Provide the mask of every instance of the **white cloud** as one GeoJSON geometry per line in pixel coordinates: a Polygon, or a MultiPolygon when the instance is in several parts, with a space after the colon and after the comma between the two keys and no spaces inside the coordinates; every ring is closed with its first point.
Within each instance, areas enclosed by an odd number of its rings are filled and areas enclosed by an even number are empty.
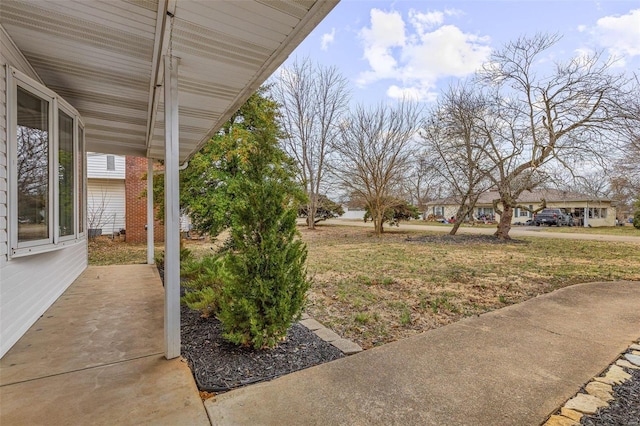
{"type": "Polygon", "coordinates": [[[336,29],[332,28],[330,33],[326,33],[321,36],[321,50],[326,51],[328,50],[329,45],[333,43],[335,38],[336,29]]]}
{"type": "Polygon", "coordinates": [[[601,18],[597,22],[593,32],[600,45],[605,48],[613,55],[619,57],[631,57],[640,55],[640,9],[632,10],[627,14],[620,16],[609,16],[601,18]]]}
{"type": "Polygon", "coordinates": [[[410,87],[400,87],[396,85],[392,85],[387,89],[386,94],[391,98],[400,100],[427,101],[431,102],[436,100],[437,94],[432,87],[420,87],[416,86],[410,87]]]}
{"type": "Polygon", "coordinates": [[[437,26],[442,24],[444,21],[444,12],[439,11],[423,13],[418,12],[412,8],[409,12],[409,20],[410,22],[416,30],[416,31],[420,36],[424,35],[427,31],[437,26]]]}
{"type": "Polygon", "coordinates": [[[358,80],[359,84],[364,85],[382,78],[392,78],[397,72],[396,67],[397,63],[392,53],[392,48],[404,46],[405,40],[405,24],[400,14],[396,12],[386,12],[376,9],[372,9],[370,13],[371,19],[371,28],[366,27],[360,30],[359,35],[364,44],[364,57],[369,63],[372,70],[361,74],[358,80]]]}
{"type": "Polygon", "coordinates": [[[407,26],[398,11],[387,12],[372,8],[370,27],[363,28],[359,33],[363,43],[364,57],[368,62],[370,69],[360,74],[357,82],[362,85],[382,80],[393,80],[386,93],[393,98],[409,97],[424,100],[434,100],[434,91],[438,80],[450,77],[463,77],[474,72],[487,60],[491,52],[488,37],[482,37],[464,32],[454,25],[444,25],[447,17],[460,15],[461,11],[453,10],[422,12],[409,10],[407,26]]]}

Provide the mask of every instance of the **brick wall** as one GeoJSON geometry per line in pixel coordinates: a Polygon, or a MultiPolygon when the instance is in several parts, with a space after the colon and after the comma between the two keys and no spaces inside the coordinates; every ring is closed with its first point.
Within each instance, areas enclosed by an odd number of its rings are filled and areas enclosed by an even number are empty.
{"type": "MultiPolygon", "coordinates": [[[[125,184],[126,202],[126,211],[125,215],[126,221],[126,241],[134,243],[146,243],[147,236],[145,226],[147,222],[147,197],[142,195],[146,188],[147,184],[146,174],[148,169],[147,158],[126,156],[125,184]]],[[[157,219],[154,223],[154,238],[155,242],[160,242],[164,241],[164,227],[157,219]]],[[[162,168],[157,163],[154,168],[162,168]]]]}

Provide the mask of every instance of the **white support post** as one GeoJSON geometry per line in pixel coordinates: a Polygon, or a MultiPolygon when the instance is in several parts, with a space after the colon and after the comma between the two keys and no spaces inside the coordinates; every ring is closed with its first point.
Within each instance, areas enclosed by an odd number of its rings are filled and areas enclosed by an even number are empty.
{"type": "Polygon", "coordinates": [[[180,356],[181,343],[180,338],[180,296],[179,292],[180,278],[179,203],[179,137],[178,114],[178,58],[164,56],[164,100],[165,122],[165,254],[164,284],[165,288],[165,311],[164,320],[165,342],[165,358],[170,359],[180,356]]]}
{"type": "Polygon", "coordinates": [[[148,163],[147,182],[147,263],[152,266],[155,262],[154,245],[154,216],[153,193],[153,159],[147,159],[148,163]]]}

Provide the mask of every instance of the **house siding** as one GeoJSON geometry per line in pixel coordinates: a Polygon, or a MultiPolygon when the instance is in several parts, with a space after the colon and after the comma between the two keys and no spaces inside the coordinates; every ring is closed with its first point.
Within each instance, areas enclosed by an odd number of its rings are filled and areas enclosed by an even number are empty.
{"type": "MultiPolygon", "coordinates": [[[[5,50],[4,43],[1,43],[4,39],[0,40],[0,131],[0,257],[6,257],[8,250],[7,219],[7,155],[6,128],[7,124],[6,105],[6,62],[3,56],[5,50]]],[[[3,31],[0,31],[0,35],[2,35],[3,31]]]]}
{"type": "Polygon", "coordinates": [[[87,153],[87,179],[118,179],[125,180],[125,157],[123,156],[92,153],[87,153]],[[114,157],[114,170],[107,170],[107,157],[114,157]]]}
{"type": "Polygon", "coordinates": [[[54,251],[15,258],[8,259],[9,246],[8,187],[7,177],[8,157],[6,88],[7,65],[12,66],[40,82],[40,80],[24,57],[0,25],[0,359],[46,310],[73,282],[87,266],[87,247],[86,240],[81,240],[77,243],[54,251]]]}
{"type": "Polygon", "coordinates": [[[125,213],[126,209],[125,204],[125,184],[123,179],[88,179],[87,188],[87,213],[88,227],[95,229],[102,229],[102,235],[109,235],[121,229],[125,228],[125,213]]]}
{"type": "Polygon", "coordinates": [[[87,243],[83,240],[77,244],[61,250],[13,259],[3,265],[0,271],[2,278],[0,289],[1,300],[0,305],[0,357],[2,357],[84,270],[87,265],[87,243]]]}

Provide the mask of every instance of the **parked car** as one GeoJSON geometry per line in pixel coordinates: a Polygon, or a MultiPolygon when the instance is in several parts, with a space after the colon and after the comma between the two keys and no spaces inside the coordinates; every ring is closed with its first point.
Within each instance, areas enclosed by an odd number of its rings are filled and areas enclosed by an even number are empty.
{"type": "Polygon", "coordinates": [[[553,226],[551,225],[562,226],[573,226],[573,219],[571,215],[567,214],[564,210],[560,209],[543,209],[542,211],[535,215],[533,223],[537,226],[544,225],[553,226]]]}

